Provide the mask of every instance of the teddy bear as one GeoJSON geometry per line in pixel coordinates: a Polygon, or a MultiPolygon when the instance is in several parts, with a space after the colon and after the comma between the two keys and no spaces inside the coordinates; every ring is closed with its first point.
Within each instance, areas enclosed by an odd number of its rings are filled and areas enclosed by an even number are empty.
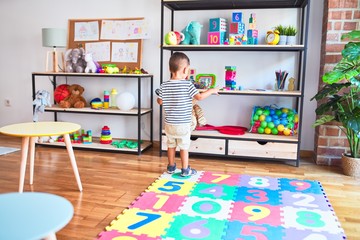
{"type": "Polygon", "coordinates": [[[193,100],[192,118],[191,125],[191,129],[192,131],[196,129],[198,127],[206,125],[206,118],[204,116],[203,110],[201,108],[196,102],[196,100],[193,100]]]}
{"type": "Polygon", "coordinates": [[[85,56],[85,52],[83,48],[76,48],[72,49],[68,49],[65,54],[65,71],[68,72],[72,72],[83,73],[85,69],[86,66],[86,62],[84,58],[85,56]]]}
{"type": "Polygon", "coordinates": [[[60,101],[59,106],[63,108],[72,108],[70,107],[78,108],[82,108],[86,106],[86,101],[82,96],[83,91],[84,93],[84,88],[81,86],[77,84],[74,84],[67,87],[70,93],[70,95],[63,100],[60,101]]]}

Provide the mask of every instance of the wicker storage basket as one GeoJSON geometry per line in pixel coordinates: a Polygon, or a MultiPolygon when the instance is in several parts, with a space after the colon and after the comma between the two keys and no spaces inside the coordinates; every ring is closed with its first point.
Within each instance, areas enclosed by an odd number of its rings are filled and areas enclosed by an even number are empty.
{"type": "Polygon", "coordinates": [[[360,177],[360,159],[358,158],[354,158],[347,156],[344,154],[343,153],[342,160],[342,165],[344,174],[349,176],[360,177]]]}

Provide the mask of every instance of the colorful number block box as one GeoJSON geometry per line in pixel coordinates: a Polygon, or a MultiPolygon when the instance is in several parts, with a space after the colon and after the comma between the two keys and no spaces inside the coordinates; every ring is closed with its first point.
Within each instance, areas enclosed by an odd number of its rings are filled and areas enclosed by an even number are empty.
{"type": "Polygon", "coordinates": [[[227,30],[227,20],[224,18],[211,18],[209,21],[209,32],[226,32],[227,30]]]}
{"type": "Polygon", "coordinates": [[[226,34],[225,32],[209,32],[208,35],[208,41],[207,41],[209,45],[219,45],[224,44],[225,40],[226,34]]]}
{"type": "Polygon", "coordinates": [[[240,22],[233,22],[235,23],[230,23],[229,33],[234,34],[244,34],[245,32],[245,24],[240,22]]]}
{"type": "Polygon", "coordinates": [[[257,38],[258,36],[258,30],[254,29],[248,29],[247,32],[247,37],[250,38],[257,38]]]}
{"type": "Polygon", "coordinates": [[[232,22],[240,23],[242,22],[242,18],[243,16],[242,12],[233,12],[232,15],[232,22]]]}

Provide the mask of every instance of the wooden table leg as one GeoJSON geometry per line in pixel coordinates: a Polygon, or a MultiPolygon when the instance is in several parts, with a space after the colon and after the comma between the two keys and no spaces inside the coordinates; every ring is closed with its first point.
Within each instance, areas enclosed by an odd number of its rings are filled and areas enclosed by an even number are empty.
{"type": "Polygon", "coordinates": [[[21,158],[20,171],[19,188],[19,192],[23,192],[25,176],[26,167],[28,151],[29,143],[29,137],[23,137],[22,139],[21,158]]]}
{"type": "Polygon", "coordinates": [[[38,137],[31,137],[30,140],[30,185],[34,184],[33,183],[34,169],[35,148],[35,142],[37,138],[38,137]]]}
{"type": "Polygon", "coordinates": [[[66,146],[71,163],[74,173],[78,186],[79,190],[82,191],[82,186],[78,170],[75,157],[72,146],[69,134],[64,134],[64,138],[66,146]]]}

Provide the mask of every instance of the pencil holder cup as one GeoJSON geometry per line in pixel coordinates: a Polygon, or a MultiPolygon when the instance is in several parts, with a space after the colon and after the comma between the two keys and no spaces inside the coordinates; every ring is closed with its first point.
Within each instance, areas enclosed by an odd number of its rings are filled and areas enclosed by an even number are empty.
{"type": "Polygon", "coordinates": [[[284,91],[285,87],[285,81],[281,82],[280,82],[277,80],[275,80],[274,89],[277,91],[284,91]]]}

